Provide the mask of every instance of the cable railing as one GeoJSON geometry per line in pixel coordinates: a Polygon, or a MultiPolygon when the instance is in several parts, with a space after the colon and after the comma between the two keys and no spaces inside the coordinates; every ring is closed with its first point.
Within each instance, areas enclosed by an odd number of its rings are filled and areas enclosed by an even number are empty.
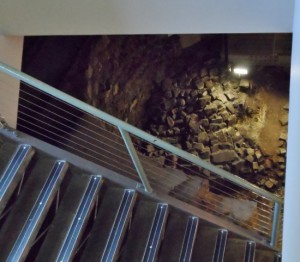
{"type": "Polygon", "coordinates": [[[112,170],[137,181],[144,190],[149,192],[156,191],[165,193],[175,198],[243,227],[259,233],[269,242],[270,246],[276,248],[280,242],[282,227],[282,199],[273,194],[262,189],[237,176],[232,174],[139,129],[54,88],[7,65],[0,63],[0,71],[5,73],[21,81],[22,85],[20,93],[18,116],[18,129],[112,170]]]}

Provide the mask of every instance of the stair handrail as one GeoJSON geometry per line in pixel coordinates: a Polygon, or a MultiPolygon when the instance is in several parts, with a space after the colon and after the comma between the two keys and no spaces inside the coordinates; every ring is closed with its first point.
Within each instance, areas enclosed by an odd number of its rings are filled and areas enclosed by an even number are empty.
{"type": "Polygon", "coordinates": [[[218,167],[189,153],[166,142],[140,129],[104,112],[80,100],[57,89],[43,82],[0,61],[0,71],[8,75],[40,90],[65,102],[113,125],[148,142],[179,156],[184,159],[204,168],[225,179],[245,189],[252,191],[259,195],[275,202],[281,205],[283,204],[283,200],[279,197],[255,185],[240,177],[218,167]]]}
{"type": "Polygon", "coordinates": [[[139,176],[146,192],[153,192],[150,184],[137,153],[134,147],[129,134],[131,134],[141,139],[170,152],[196,165],[206,169],[218,176],[231,182],[232,183],[257,194],[274,202],[274,204],[270,242],[270,246],[276,247],[277,245],[279,225],[283,203],[283,199],[255,185],[240,177],[218,167],[194,155],[172,145],[134,126],[127,123],[92,106],[47,84],[0,61],[0,71],[35,88],[77,108],[97,118],[107,122],[115,126],[119,129],[121,136],[139,176]]]}

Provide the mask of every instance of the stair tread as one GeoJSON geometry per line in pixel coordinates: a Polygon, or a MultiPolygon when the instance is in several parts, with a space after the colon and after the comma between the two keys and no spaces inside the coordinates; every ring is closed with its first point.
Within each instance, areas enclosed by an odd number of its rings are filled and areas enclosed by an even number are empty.
{"type": "Polygon", "coordinates": [[[4,261],[5,259],[11,251],[23,228],[33,208],[44,185],[48,178],[49,174],[54,166],[55,162],[54,160],[45,159],[38,162],[34,167],[29,178],[16,202],[6,220],[0,232],[0,236],[1,256],[0,261],[4,261]]]}
{"type": "Polygon", "coordinates": [[[198,229],[198,233],[196,238],[194,251],[193,254],[191,261],[195,261],[195,262],[199,261],[199,257],[200,257],[205,261],[212,261],[213,259],[215,246],[218,232],[218,228],[214,227],[203,226],[199,225],[198,229]]]}
{"type": "Polygon", "coordinates": [[[160,252],[159,261],[161,262],[168,261],[172,262],[173,261],[177,261],[180,256],[181,251],[185,233],[187,222],[188,224],[188,216],[182,216],[184,215],[180,212],[174,210],[174,211],[170,213],[166,227],[164,241],[163,239],[162,246],[160,252]]]}
{"type": "Polygon", "coordinates": [[[274,258],[276,253],[273,251],[268,250],[264,250],[256,249],[255,254],[255,262],[274,262],[274,258]]]}
{"type": "MultiPolygon", "coordinates": [[[[51,255],[52,250],[59,250],[63,245],[64,241],[74,217],[85,187],[88,183],[85,175],[80,175],[86,167],[81,167],[74,162],[68,173],[68,177],[61,186],[63,193],[62,200],[56,214],[54,202],[47,216],[40,220],[39,224],[45,221],[39,232],[41,233],[50,224],[49,230],[45,234],[31,249],[25,261],[45,261],[45,257],[48,261],[56,260],[51,255]],[[66,185],[67,191],[63,190],[66,185]]],[[[16,240],[20,234],[33,207],[37,201],[40,191],[55,161],[55,157],[49,157],[42,146],[42,150],[37,149],[31,165],[27,169],[30,176],[26,177],[24,185],[16,201],[14,196],[8,203],[13,207],[6,217],[0,221],[0,261],[6,261],[7,256],[14,246],[16,240]]],[[[88,240],[82,247],[75,257],[75,261],[101,261],[107,242],[111,235],[111,230],[124,193],[124,188],[118,186],[116,180],[112,183],[107,179],[101,188],[96,219],[91,218],[84,236],[89,236],[88,240]]],[[[117,247],[118,255],[103,261],[138,262],[143,261],[146,247],[150,251],[148,240],[159,203],[159,199],[146,196],[140,193],[132,211],[132,219],[128,214],[129,229],[127,225],[122,232],[126,232],[121,245],[117,247]]],[[[191,215],[179,209],[170,208],[166,224],[153,242],[159,244],[157,249],[158,255],[156,259],[156,253],[149,256],[149,261],[179,261],[182,249],[188,219],[191,215]]],[[[191,261],[213,261],[219,228],[207,222],[199,221],[194,248],[191,261]]],[[[247,240],[241,239],[236,234],[228,234],[224,257],[224,261],[244,261],[244,256],[247,240]]],[[[19,145],[20,137],[16,141],[4,137],[0,143],[0,177],[19,145]]],[[[274,261],[275,251],[258,244],[255,253],[255,261],[260,262],[274,261]]],[[[188,183],[196,190],[199,185],[190,180],[184,182],[174,181],[180,185],[188,183]]],[[[75,239],[79,241],[82,235],[78,234],[75,239]]],[[[117,246],[114,239],[112,246],[117,246]]],[[[221,256],[215,261],[221,261],[221,256]]],[[[175,187],[171,183],[170,188],[175,187]]],[[[28,249],[32,246],[28,245],[28,249]]]]}
{"type": "Polygon", "coordinates": [[[104,253],[106,246],[108,240],[119,208],[124,194],[125,190],[121,188],[108,188],[104,195],[103,199],[100,201],[99,212],[96,219],[91,231],[91,234],[87,242],[86,247],[81,258],[81,261],[99,261],[104,253]],[[90,254],[93,254],[92,258],[90,254]]]}
{"type": "MultiPolygon", "coordinates": [[[[38,255],[35,261],[45,261],[46,256],[48,261],[56,261],[60,251],[65,241],[77,213],[81,203],[90,183],[94,176],[88,175],[74,175],[64,195],[61,203],[58,209],[53,222],[50,226],[46,238],[41,247],[38,255]],[[48,247],[51,246],[51,249],[48,247]]],[[[95,196],[90,201],[94,202],[95,196]]],[[[100,182],[96,181],[99,183],[98,187],[100,186],[100,182]]],[[[95,189],[96,191],[94,194],[99,190],[95,189]]],[[[92,206],[88,208],[91,210],[92,206]]],[[[86,220],[89,219],[87,215],[86,220]]],[[[84,221],[85,224],[88,221],[84,221]]]]}
{"type": "Polygon", "coordinates": [[[145,249],[143,257],[143,261],[147,262],[151,261],[155,261],[157,260],[157,256],[160,248],[162,238],[163,240],[165,227],[168,215],[168,205],[165,203],[158,203],[157,206],[156,211],[149,235],[145,249]]]}
{"type": "Polygon", "coordinates": [[[120,260],[126,262],[126,261],[139,262],[141,261],[143,256],[149,233],[150,232],[155,213],[157,205],[157,203],[140,199],[136,204],[133,214],[131,226],[126,241],[123,246],[121,251],[120,260]]]}
{"type": "Polygon", "coordinates": [[[0,146],[0,176],[2,175],[5,170],[7,166],[7,165],[13,156],[16,151],[18,147],[18,144],[10,142],[9,142],[5,140],[0,146]]]}
{"type": "Polygon", "coordinates": [[[34,150],[30,145],[20,144],[11,158],[8,162],[6,168],[3,172],[0,178],[0,204],[1,202],[0,211],[0,215],[5,208],[7,203],[13,194],[17,186],[21,180],[24,173],[34,153],[34,150]]]}
{"type": "Polygon", "coordinates": [[[224,262],[239,261],[244,261],[245,253],[246,249],[247,241],[242,239],[228,238],[224,256],[224,262]]]}

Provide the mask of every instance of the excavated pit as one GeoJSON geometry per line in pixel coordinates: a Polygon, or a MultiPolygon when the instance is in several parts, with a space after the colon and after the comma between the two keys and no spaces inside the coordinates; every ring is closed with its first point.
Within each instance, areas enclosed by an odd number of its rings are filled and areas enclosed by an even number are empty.
{"type": "MultiPolygon", "coordinates": [[[[199,36],[159,35],[161,36],[106,36],[90,37],[83,41],[75,58],[60,80],[59,88],[81,99],[162,139],[226,170],[240,176],[261,187],[282,196],[284,192],[284,184],[288,115],[289,75],[279,66],[256,66],[247,78],[233,75],[229,70],[229,65],[223,55],[223,36],[213,35],[199,36]]],[[[174,156],[171,160],[169,154],[145,144],[144,154],[158,160],[161,166],[168,166],[179,169],[182,161],[174,156]]]]}

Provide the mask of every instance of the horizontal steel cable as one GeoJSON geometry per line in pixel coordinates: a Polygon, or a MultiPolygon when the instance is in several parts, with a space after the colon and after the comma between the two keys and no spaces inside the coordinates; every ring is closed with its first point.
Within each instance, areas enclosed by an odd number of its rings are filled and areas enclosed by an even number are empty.
{"type": "MultiPolygon", "coordinates": [[[[85,119],[60,108],[58,106],[54,105],[49,102],[36,97],[37,96],[32,95],[31,96],[36,98],[43,102],[44,102],[56,108],[65,113],[77,118],[78,120],[83,121],[92,125],[96,128],[108,133],[118,138],[120,138],[120,136],[105,129],[100,127],[94,123],[86,120],[87,119],[85,119]]],[[[28,100],[22,97],[20,97],[20,99],[39,107],[46,111],[47,111],[59,117],[63,118],[63,119],[84,129],[99,136],[99,133],[91,129],[89,129],[83,125],[78,124],[77,122],[71,121],[71,120],[67,118],[57,114],[28,100]]],[[[109,125],[117,130],[115,126],[114,126],[109,123],[99,119],[96,119],[100,122],[102,122],[109,125]]],[[[113,139],[109,139],[113,142],[115,142],[113,139]]]]}
{"type": "MultiPolygon", "coordinates": [[[[43,108],[40,106],[33,103],[32,102],[25,99],[23,99],[29,103],[34,104],[36,106],[41,107],[39,108],[43,109],[45,108],[43,108]]],[[[46,111],[50,112],[48,113],[54,113],[49,111],[50,110],[45,109],[46,111]]],[[[47,102],[43,100],[39,98],[41,101],[45,102],[47,102]]],[[[66,120],[71,122],[71,121],[65,118],[64,119],[66,120]]],[[[60,117],[62,117],[58,115],[56,114],[55,114],[56,116],[60,117]]],[[[61,123],[59,124],[61,124],[65,126],[67,126],[61,123]]],[[[55,120],[54,120],[52,121],[59,122],[55,120]]],[[[83,141],[85,142],[89,143],[87,141],[83,141]]],[[[48,118],[50,117],[45,116],[48,118]]],[[[28,93],[27,93],[27,94],[31,95],[28,93]]],[[[220,188],[219,191],[221,191],[220,188]]],[[[28,109],[30,109],[29,107],[28,109]]],[[[32,111],[34,111],[33,109],[32,111]]],[[[124,153],[123,151],[122,153],[124,153]]],[[[98,127],[99,129],[99,126],[98,127]]]]}
{"type": "MultiPolygon", "coordinates": [[[[40,113],[30,108],[26,108],[36,113],[37,114],[44,116],[50,119],[50,118],[44,115],[43,115],[40,113]]],[[[31,117],[31,116],[25,113],[21,112],[22,113],[30,117],[31,117]]],[[[48,123],[41,121],[39,122],[43,122],[45,124],[50,125],[48,123]]],[[[63,130],[58,129],[61,131],[65,133],[67,133],[63,130]]],[[[76,138],[78,138],[76,136],[72,135],[70,136],[72,136],[76,138]]],[[[87,143],[89,142],[85,141],[83,142],[87,143]]],[[[90,145],[95,146],[93,144],[90,145]]],[[[132,163],[129,161],[128,161],[128,162],[132,163]]],[[[69,135],[68,132],[67,134],[69,135]]],[[[80,140],[82,140],[81,138],[80,140]]],[[[71,141],[70,139],[69,141],[71,141]]],[[[154,165],[153,167],[155,167],[154,165]]]]}
{"type": "MultiPolygon", "coordinates": [[[[88,150],[93,152],[97,154],[105,157],[107,158],[109,157],[102,154],[101,154],[97,151],[93,150],[88,147],[84,146],[81,144],[77,143],[70,139],[64,137],[53,132],[48,130],[49,129],[45,129],[46,131],[57,136],[61,138],[77,145],[88,150]]],[[[104,151],[108,152],[108,153],[113,155],[116,156],[116,157],[126,161],[126,162],[131,163],[131,161],[127,159],[117,156],[119,155],[114,154],[107,150],[101,149],[104,151]]],[[[34,124],[24,119],[20,118],[22,120],[27,122],[40,128],[42,128],[43,127],[34,124]]],[[[40,120],[38,120],[40,122],[44,124],[52,127],[52,128],[54,127],[45,122],[40,120]]],[[[116,160],[110,158],[110,160],[111,160],[119,164],[120,164],[120,162],[116,162],[116,160]]],[[[53,128],[65,133],[67,132],[65,132],[56,128],[53,128]]],[[[134,171],[136,170],[132,167],[130,168],[134,171]]],[[[75,135],[73,135],[66,133],[69,135],[73,136],[75,135]]],[[[38,119],[34,119],[36,120],[38,119]]],[[[98,148],[100,148],[99,146],[98,148]]]]}
{"type": "MultiPolygon", "coordinates": [[[[19,104],[19,106],[31,111],[38,115],[40,115],[50,120],[68,128],[74,131],[79,134],[81,134],[99,143],[99,142],[105,145],[118,151],[123,154],[124,154],[124,151],[121,151],[121,150],[106,143],[93,137],[83,133],[74,128],[68,126],[50,117],[32,109],[32,108],[24,106],[25,105],[19,104]]],[[[119,146],[123,147],[126,151],[127,150],[124,144],[118,143],[114,140],[111,140],[113,142],[119,146]]],[[[84,142],[90,144],[90,145],[95,146],[95,144],[93,144],[83,139],[82,139],[84,142]]],[[[20,110],[19,111],[19,112],[30,117],[33,117],[29,115],[20,110]]],[[[69,134],[67,135],[72,135],[68,133],[62,129],[59,129],[57,126],[57,129],[63,132],[69,134]]],[[[103,137],[109,141],[110,139],[102,135],[98,134],[99,136],[103,137]]],[[[77,137],[75,135],[73,135],[73,136],[77,137]]]]}
{"type": "MultiPolygon", "coordinates": [[[[245,195],[238,191],[230,187],[212,179],[213,178],[209,178],[209,177],[195,171],[188,167],[186,167],[181,164],[177,162],[176,165],[182,168],[178,169],[181,170],[186,170],[192,173],[196,176],[199,176],[199,174],[201,178],[207,179],[225,188],[227,188],[242,196],[246,196],[245,195]]],[[[273,207],[265,203],[259,201],[253,197],[249,198],[254,200],[252,201],[254,201],[270,208],[273,207]]],[[[146,148],[136,143],[134,143],[135,146],[144,150],[146,150],[146,148]]],[[[151,158],[151,159],[159,164],[159,162],[157,159],[153,158],[151,158]]],[[[228,193],[226,194],[230,196],[233,197],[235,196],[230,195],[228,193]]],[[[181,159],[183,159],[178,156],[177,157],[181,159]]],[[[191,164],[196,166],[195,164],[191,163],[191,164]]],[[[216,177],[219,177],[215,175],[213,175],[216,177]]],[[[221,191],[219,188],[217,189],[220,191],[221,191]]],[[[158,149],[156,145],[155,147],[158,149]]],[[[167,150],[161,149],[165,151],[167,150]]],[[[173,155],[175,154],[170,153],[173,155]]],[[[231,183],[233,182],[228,181],[231,183]]],[[[146,142],[146,143],[150,144],[147,142],[146,142]]],[[[172,161],[170,160],[169,160],[170,162],[172,161]]],[[[185,162],[187,161],[185,160],[184,160],[185,162]]],[[[245,190],[247,189],[242,189],[245,190]]],[[[249,199],[248,197],[247,199],[249,199]]]]}
{"type": "MultiPolygon", "coordinates": [[[[40,135],[58,143],[70,148],[80,153],[97,160],[98,161],[105,163],[114,168],[126,173],[132,177],[133,177],[137,178],[138,177],[131,174],[133,173],[127,173],[129,172],[119,168],[119,166],[123,164],[120,164],[119,161],[117,165],[113,165],[108,162],[102,160],[90,154],[84,152],[73,147],[68,145],[68,144],[63,143],[59,140],[55,139],[37,131],[31,128],[28,128],[28,126],[25,126],[21,124],[19,124],[20,126],[40,135]]],[[[39,127],[40,126],[34,125],[41,129],[48,131],[44,128],[39,127]]],[[[28,121],[24,119],[20,119],[23,121],[28,122],[28,121]]],[[[71,143],[76,144],[75,142],[71,141],[70,141],[71,143]]],[[[132,167],[132,169],[134,172],[135,174],[135,171],[132,167]]],[[[104,156],[106,159],[107,157],[104,156]]],[[[79,146],[81,146],[80,144],[79,146]]],[[[104,155],[100,155],[102,156],[104,155]]],[[[65,138],[64,139],[65,141],[65,138]]]]}
{"type": "MultiPolygon", "coordinates": [[[[95,159],[101,163],[101,162],[106,164],[124,172],[124,170],[119,168],[114,165],[113,166],[108,162],[98,159],[100,158],[95,158],[95,157],[91,155],[78,150],[75,148],[67,144],[65,144],[58,140],[56,140],[42,133],[38,132],[35,130],[31,129],[26,126],[21,126],[23,127],[30,130],[31,131],[48,138],[54,141],[72,149],[81,153],[82,154],[86,155],[95,159]]],[[[181,196],[181,198],[185,198],[188,199],[188,202],[194,203],[194,206],[201,207],[202,207],[206,210],[210,210],[214,213],[217,213],[224,216],[225,215],[221,213],[216,211],[213,209],[209,208],[205,205],[184,196],[181,196]]],[[[238,220],[233,218],[230,218],[226,217],[229,219],[236,222],[236,223],[240,225],[241,223],[242,222],[238,220]]],[[[132,175],[132,174],[125,171],[129,176],[130,177],[131,177],[138,178],[132,175]]],[[[210,205],[212,205],[212,203],[205,201],[203,201],[210,205]]],[[[259,223],[258,225],[260,226],[259,223]]],[[[250,224],[249,226],[251,226],[250,224]]]]}
{"type": "MultiPolygon", "coordinates": [[[[222,191],[220,189],[217,190],[222,191]]],[[[85,140],[85,142],[86,142],[86,141],[85,140]]],[[[123,152],[122,151],[122,153],[123,153],[123,152]]]]}
{"type": "MultiPolygon", "coordinates": [[[[1,63],[0,66],[2,71],[11,76],[17,79],[24,81],[29,84],[34,86],[40,90],[50,94],[56,94],[55,96],[65,101],[72,101],[68,103],[74,103],[78,107],[85,111],[87,111],[91,114],[95,115],[99,118],[104,119],[110,119],[119,126],[126,130],[131,130],[135,133],[142,137],[145,136],[151,141],[153,140],[154,143],[161,143],[164,148],[170,148],[176,150],[176,148],[167,143],[148,134],[120,120],[90,106],[87,105],[87,110],[82,109],[85,107],[85,103],[67,94],[55,89],[52,87],[44,83],[5,64],[1,63]]],[[[212,171],[217,170],[217,174],[223,177],[225,177],[229,180],[253,191],[257,192],[263,196],[267,196],[277,202],[282,204],[282,199],[262,189],[255,187],[250,183],[243,183],[243,179],[236,177],[232,177],[232,179],[229,179],[230,173],[205,162],[198,160],[194,160],[201,165],[203,164],[206,168],[212,171]]],[[[190,154],[180,150],[179,149],[178,154],[186,159],[190,159],[190,154]]]]}
{"type": "MultiPolygon", "coordinates": [[[[260,227],[255,229],[259,232],[261,232],[269,236],[270,232],[269,228],[267,228],[263,226],[257,222],[250,224],[250,222],[246,222],[235,219],[233,217],[229,217],[225,215],[225,214],[215,210],[215,209],[210,208],[205,204],[197,202],[183,195],[181,196],[180,196],[179,200],[183,199],[182,198],[187,200],[189,201],[183,201],[189,203],[192,205],[207,211],[212,213],[217,214],[234,222],[239,225],[246,225],[249,227],[254,228],[253,226],[254,225],[256,225],[260,227]],[[263,228],[267,230],[265,231],[264,231],[260,229],[259,228],[263,228]]],[[[207,203],[210,205],[212,204],[205,201],[202,201],[207,203]]],[[[159,186],[161,185],[156,185],[159,186]]],[[[173,194],[172,195],[173,197],[173,194]]]]}

